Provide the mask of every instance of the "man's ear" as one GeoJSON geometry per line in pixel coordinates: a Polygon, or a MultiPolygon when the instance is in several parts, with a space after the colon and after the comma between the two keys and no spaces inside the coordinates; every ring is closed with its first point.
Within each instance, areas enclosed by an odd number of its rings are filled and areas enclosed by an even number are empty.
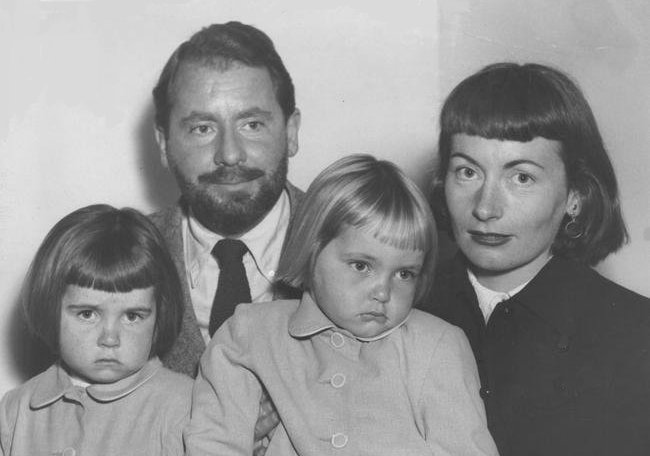
{"type": "Polygon", "coordinates": [[[298,136],[300,125],[301,119],[301,115],[300,110],[296,108],[287,121],[286,129],[287,133],[287,146],[288,156],[292,157],[297,154],[299,147],[299,143],[298,136]]]}
{"type": "Polygon", "coordinates": [[[162,165],[166,168],[168,168],[167,151],[167,142],[166,135],[162,128],[154,124],[154,135],[159,148],[160,158],[162,165]]]}

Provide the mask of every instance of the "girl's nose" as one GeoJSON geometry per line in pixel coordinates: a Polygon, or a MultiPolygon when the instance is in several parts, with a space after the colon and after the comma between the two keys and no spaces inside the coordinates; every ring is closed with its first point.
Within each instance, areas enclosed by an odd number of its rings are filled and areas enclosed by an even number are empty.
{"type": "Polygon", "coordinates": [[[107,322],[102,328],[98,341],[98,345],[105,347],[112,348],[116,347],[120,345],[120,336],[119,331],[118,324],[109,322],[107,322]]]}
{"type": "Polygon", "coordinates": [[[500,218],[503,214],[503,197],[501,189],[497,183],[486,181],[476,193],[473,211],[473,215],[479,220],[484,221],[500,218]]]}
{"type": "Polygon", "coordinates": [[[382,303],[390,301],[391,292],[390,283],[390,279],[380,278],[374,285],[372,289],[371,295],[372,299],[382,303]]]}

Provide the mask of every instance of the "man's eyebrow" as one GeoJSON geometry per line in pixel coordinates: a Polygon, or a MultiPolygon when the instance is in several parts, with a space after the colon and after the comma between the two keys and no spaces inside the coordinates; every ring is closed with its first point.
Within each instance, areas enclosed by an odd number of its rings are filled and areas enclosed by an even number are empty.
{"type": "Polygon", "coordinates": [[[181,123],[186,123],[199,120],[207,120],[212,121],[216,120],[214,116],[210,112],[196,111],[191,111],[188,115],[181,118],[181,123]]]}
{"type": "Polygon", "coordinates": [[[236,118],[241,119],[253,117],[262,117],[266,119],[271,119],[273,116],[273,112],[268,110],[263,109],[258,107],[252,107],[254,108],[247,109],[239,113],[236,118]]]}
{"type": "MultiPolygon", "coordinates": [[[[253,107],[237,113],[237,119],[242,119],[254,117],[262,118],[268,120],[273,118],[273,112],[259,107],[253,107]]],[[[191,111],[188,115],[181,118],[181,123],[189,123],[195,121],[216,121],[217,119],[212,113],[203,111],[191,111]]]]}

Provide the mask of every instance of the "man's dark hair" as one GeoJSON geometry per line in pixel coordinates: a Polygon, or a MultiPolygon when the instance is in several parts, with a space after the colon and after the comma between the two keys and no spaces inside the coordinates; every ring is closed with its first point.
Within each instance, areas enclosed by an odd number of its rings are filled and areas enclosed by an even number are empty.
{"type": "Polygon", "coordinates": [[[156,126],[168,135],[169,117],[173,102],[173,87],[175,78],[183,63],[192,63],[204,65],[221,65],[227,67],[235,62],[252,67],[266,68],[269,72],[275,91],[276,98],[283,112],[286,121],[295,110],[295,99],[294,88],[291,78],[275,48],[273,42],[266,34],[255,27],[237,22],[230,22],[223,24],[214,24],[204,28],[195,34],[175,50],[163,68],[158,82],[153,91],[156,126]]]}

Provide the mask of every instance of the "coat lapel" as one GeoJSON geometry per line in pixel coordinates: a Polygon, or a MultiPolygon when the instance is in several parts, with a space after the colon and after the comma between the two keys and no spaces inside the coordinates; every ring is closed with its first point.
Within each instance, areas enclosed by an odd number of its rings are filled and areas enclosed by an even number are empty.
{"type": "MultiPolygon", "coordinates": [[[[192,377],[196,376],[201,355],[205,349],[205,343],[201,334],[192,304],[186,269],[182,230],[182,222],[184,215],[184,210],[182,200],[176,206],[162,210],[151,215],[151,219],[164,237],[181,279],[184,303],[184,310],[181,330],[175,343],[169,353],[161,358],[165,366],[177,372],[184,373],[192,377]]],[[[290,202],[290,218],[287,233],[287,238],[292,229],[298,207],[302,204],[304,193],[287,181],[286,188],[290,202]]],[[[274,299],[299,299],[302,293],[301,291],[281,284],[275,284],[274,293],[274,299]]]]}
{"type": "Polygon", "coordinates": [[[177,372],[183,373],[192,377],[196,376],[198,363],[200,356],[206,347],[199,329],[196,317],[191,301],[189,286],[185,264],[182,231],[182,221],[184,214],[181,203],[175,206],[153,214],[151,218],[157,226],[166,241],[180,278],[183,292],[184,308],[181,330],[173,347],[162,359],[165,366],[177,372]]]}

